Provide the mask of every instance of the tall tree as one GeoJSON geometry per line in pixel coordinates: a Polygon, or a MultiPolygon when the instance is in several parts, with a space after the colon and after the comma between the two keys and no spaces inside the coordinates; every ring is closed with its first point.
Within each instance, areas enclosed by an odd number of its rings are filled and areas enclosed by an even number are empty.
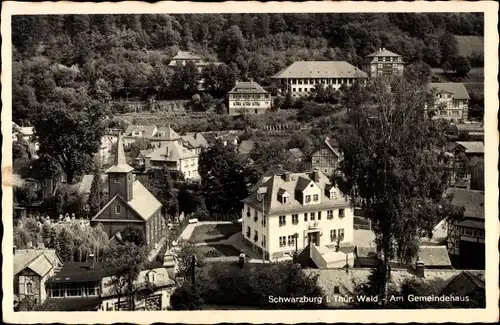
{"type": "Polygon", "coordinates": [[[95,216],[103,207],[105,203],[104,192],[104,183],[102,178],[101,170],[99,166],[94,175],[94,177],[92,181],[91,188],[88,200],[89,210],[89,217],[95,216]]]}
{"type": "Polygon", "coordinates": [[[208,210],[215,213],[228,214],[239,213],[241,210],[241,202],[247,195],[246,178],[245,171],[241,166],[237,155],[232,145],[224,146],[221,141],[217,141],[214,145],[210,147],[200,155],[199,164],[199,171],[202,181],[201,183],[208,210]]]}
{"type": "Polygon", "coordinates": [[[56,252],[63,262],[63,263],[72,261],[74,254],[74,246],[73,239],[74,241],[74,236],[68,229],[64,228],[58,233],[57,240],[58,244],[56,246],[56,252]]]}
{"type": "Polygon", "coordinates": [[[415,83],[419,85],[425,85],[429,83],[431,79],[432,73],[431,67],[425,62],[420,61],[415,63],[411,64],[405,68],[404,74],[406,78],[409,82],[415,83]]]}
{"type": "Polygon", "coordinates": [[[145,246],[147,243],[146,236],[143,230],[137,226],[131,225],[126,226],[121,232],[121,237],[124,243],[133,243],[137,246],[145,246]]]}
{"type": "Polygon", "coordinates": [[[39,144],[39,155],[46,157],[60,168],[66,174],[68,183],[72,183],[75,176],[88,170],[92,167],[93,157],[98,151],[100,147],[102,137],[105,129],[104,118],[105,112],[97,101],[87,101],[80,97],[75,93],[70,90],[68,94],[73,93],[75,102],[68,104],[61,101],[47,102],[39,105],[38,109],[37,116],[33,122],[36,138],[39,144]]]}
{"type": "Polygon", "coordinates": [[[433,227],[445,217],[442,207],[448,203],[443,201],[443,194],[450,176],[444,156],[440,151],[445,142],[442,125],[426,116],[424,108],[432,96],[428,92],[427,88],[408,83],[401,78],[386,80],[375,78],[364,87],[358,84],[347,97],[347,105],[353,126],[338,136],[344,151],[344,159],[341,165],[342,177],[336,177],[335,181],[343,192],[349,196],[353,204],[362,208],[367,216],[373,221],[377,247],[383,253],[382,282],[378,290],[383,298],[387,293],[387,285],[390,275],[389,261],[395,257],[402,262],[411,261],[418,249],[419,239],[423,236],[431,236],[433,227]]]}
{"type": "Polygon", "coordinates": [[[126,297],[128,302],[128,310],[135,310],[135,290],[134,281],[136,281],[147,260],[147,253],[144,247],[138,246],[133,243],[128,242],[123,244],[111,244],[105,251],[103,255],[103,267],[110,280],[103,285],[112,287],[113,292],[117,295],[118,305],[121,306],[121,299],[126,297]]]}

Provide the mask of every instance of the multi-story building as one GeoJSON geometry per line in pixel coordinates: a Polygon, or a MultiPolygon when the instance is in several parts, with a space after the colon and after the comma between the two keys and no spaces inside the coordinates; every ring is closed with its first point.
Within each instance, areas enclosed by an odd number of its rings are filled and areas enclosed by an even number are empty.
{"type": "Polygon", "coordinates": [[[205,61],[202,57],[193,53],[186,51],[179,51],[176,56],[174,56],[169,64],[170,67],[183,66],[187,64],[188,62],[192,62],[195,66],[197,70],[198,74],[198,90],[204,90],[205,80],[206,76],[204,74],[204,70],[208,65],[212,64],[216,66],[220,65],[222,62],[209,62],[205,61]]]}
{"type": "Polygon", "coordinates": [[[304,248],[310,243],[316,246],[334,249],[341,245],[348,245],[353,242],[353,211],[349,202],[339,190],[331,184],[327,176],[318,170],[308,173],[292,173],[278,169],[269,169],[252,189],[250,196],[243,200],[244,206],[242,213],[242,230],[245,242],[267,259],[278,259],[304,248]]]}
{"type": "Polygon", "coordinates": [[[453,188],[449,188],[447,193],[452,195],[453,198],[451,203],[455,206],[465,208],[464,217],[459,223],[448,223],[448,251],[461,268],[484,269],[485,265],[485,251],[484,198],[484,191],[465,189],[453,188]]]}
{"type": "Polygon", "coordinates": [[[117,142],[117,152],[114,165],[107,170],[108,180],[108,191],[109,201],[91,220],[91,226],[101,223],[109,239],[129,225],[134,225],[142,229],[145,233],[148,246],[151,247],[160,239],[163,225],[163,218],[161,212],[162,204],[136,179],[133,173],[134,168],[126,163],[122,137],[119,134],[117,142]]]}
{"type": "Polygon", "coordinates": [[[463,121],[468,119],[468,103],[470,98],[466,89],[463,83],[430,83],[429,86],[431,90],[435,92],[435,100],[433,109],[435,113],[434,118],[446,119],[454,122],[463,121]]]}
{"type": "Polygon", "coordinates": [[[181,136],[177,133],[168,125],[169,126],[163,127],[158,127],[155,133],[150,137],[148,139],[152,146],[158,148],[167,143],[173,142],[177,142],[181,143],[181,136]]]}
{"type": "Polygon", "coordinates": [[[354,81],[360,79],[362,80],[367,78],[367,74],[363,71],[345,61],[297,61],[274,76],[273,76],[286,92],[290,92],[293,97],[303,96],[309,94],[317,85],[330,86],[337,90],[344,84],[348,86],[352,85],[354,81]]]}
{"type": "Polygon", "coordinates": [[[54,249],[14,249],[14,307],[16,308],[19,302],[30,297],[35,305],[42,304],[46,298],[45,284],[50,277],[54,274],[62,264],[54,249]]]}
{"type": "Polygon", "coordinates": [[[196,181],[200,179],[198,172],[198,159],[199,155],[196,151],[188,149],[175,140],[171,142],[167,142],[160,147],[145,156],[144,163],[146,169],[160,169],[165,167],[170,170],[182,172],[186,180],[196,181]]]}
{"type": "Polygon", "coordinates": [[[400,55],[385,49],[386,48],[380,48],[379,50],[365,57],[362,68],[368,75],[370,77],[383,76],[402,75],[404,70],[404,62],[402,56],[400,55]]]}
{"type": "Polygon", "coordinates": [[[228,94],[228,115],[253,114],[262,114],[271,108],[271,94],[265,90],[258,84],[252,81],[248,82],[237,82],[235,86],[228,94]]]}
{"type": "Polygon", "coordinates": [[[326,137],[322,143],[311,153],[310,158],[312,167],[320,170],[326,175],[330,176],[339,168],[339,164],[343,157],[341,148],[339,143],[334,138],[326,137]]]}

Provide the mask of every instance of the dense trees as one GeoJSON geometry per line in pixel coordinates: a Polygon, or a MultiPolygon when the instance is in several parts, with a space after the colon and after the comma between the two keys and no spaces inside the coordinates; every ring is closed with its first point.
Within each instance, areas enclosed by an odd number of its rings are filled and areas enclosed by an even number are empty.
{"type": "Polygon", "coordinates": [[[97,214],[104,206],[106,202],[105,203],[104,191],[105,185],[102,179],[102,175],[99,167],[94,174],[94,177],[92,181],[90,192],[88,200],[89,212],[89,217],[91,218],[97,214]]]}
{"type": "MultiPolygon", "coordinates": [[[[388,263],[393,258],[403,262],[411,261],[415,255],[419,240],[423,236],[430,236],[435,225],[449,214],[459,217],[446,208],[449,204],[443,201],[443,194],[449,178],[445,159],[438,149],[444,145],[443,125],[425,117],[424,106],[428,101],[429,95],[425,87],[408,83],[399,77],[390,81],[375,79],[369,82],[366,87],[358,85],[349,94],[347,105],[353,127],[345,130],[338,138],[344,150],[344,159],[341,165],[343,176],[336,179],[337,185],[352,199],[354,204],[362,208],[368,217],[372,219],[378,247],[383,254],[384,279],[388,279],[389,274],[388,263]]],[[[388,292],[382,283],[379,293],[383,296],[388,292]]]]}
{"type": "Polygon", "coordinates": [[[248,195],[247,191],[246,172],[240,163],[237,155],[232,145],[224,146],[221,141],[217,141],[216,143],[201,154],[199,160],[199,173],[202,180],[201,185],[206,204],[209,212],[221,214],[233,214],[240,213],[242,205],[241,201],[248,195]]]}
{"type": "Polygon", "coordinates": [[[358,65],[362,57],[382,46],[402,54],[407,63],[421,60],[434,67],[453,59],[459,51],[453,35],[483,35],[483,20],[481,14],[472,13],[448,14],[425,13],[419,14],[319,14],[275,14],[117,15],[17,16],[13,18],[13,121],[23,124],[31,121],[36,106],[50,96],[55,87],[84,88],[93,99],[105,103],[112,99],[132,97],[166,99],[174,95],[189,99],[196,89],[194,66],[168,67],[170,60],[180,49],[195,51],[209,62],[221,61],[225,64],[207,66],[204,72],[208,90],[214,97],[220,97],[230,89],[236,79],[252,78],[264,84],[270,83],[269,77],[295,60],[345,60],[358,65]],[[73,80],[53,75],[67,70],[77,72],[73,80]],[[60,86],[70,80],[72,85],[60,86]],[[45,32],[39,33],[42,25],[45,32]]]}

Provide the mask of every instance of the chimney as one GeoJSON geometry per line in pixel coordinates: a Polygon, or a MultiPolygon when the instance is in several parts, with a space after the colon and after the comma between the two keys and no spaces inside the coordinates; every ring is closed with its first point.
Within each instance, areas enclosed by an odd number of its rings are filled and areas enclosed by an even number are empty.
{"type": "Polygon", "coordinates": [[[95,256],[92,252],[90,255],[89,253],[89,259],[90,261],[89,266],[90,264],[90,269],[94,269],[95,267],[95,256]]]}
{"type": "Polygon", "coordinates": [[[379,52],[383,51],[382,50],[382,48],[379,48],[379,52]]]}
{"type": "Polygon", "coordinates": [[[166,157],[168,158],[170,154],[170,150],[168,146],[166,146],[166,157]]]}
{"type": "Polygon", "coordinates": [[[419,260],[417,260],[415,264],[415,271],[417,276],[421,278],[425,278],[425,263],[419,260]]]}
{"type": "Polygon", "coordinates": [[[383,48],[381,49],[384,51],[387,49],[383,48]]]}
{"type": "Polygon", "coordinates": [[[288,172],[284,174],[283,177],[285,182],[290,182],[291,180],[291,173],[288,172]]]}
{"type": "Polygon", "coordinates": [[[313,181],[316,183],[320,182],[319,181],[319,170],[315,169],[314,168],[312,175],[313,181]]]}

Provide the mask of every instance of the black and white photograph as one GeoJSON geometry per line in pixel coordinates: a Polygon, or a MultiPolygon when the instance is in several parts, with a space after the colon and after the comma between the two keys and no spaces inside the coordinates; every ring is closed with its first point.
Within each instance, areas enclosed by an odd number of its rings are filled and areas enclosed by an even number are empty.
{"type": "MultiPolygon", "coordinates": [[[[242,1],[230,3],[167,3],[163,6],[136,2],[128,8],[114,4],[36,4],[8,2],[2,12],[2,153],[4,309],[15,322],[42,322],[46,314],[59,322],[80,323],[128,322],[187,321],[192,310],[222,321],[251,320],[266,311],[295,311],[294,316],[263,316],[260,321],[348,321],[361,319],[373,310],[386,311],[383,321],[395,321],[394,310],[405,310],[405,320],[444,321],[488,320],[498,316],[498,127],[498,37],[497,24],[498,4],[490,2],[349,3],[316,2],[294,3],[257,3],[242,1]],[[348,312],[340,319],[335,313],[348,312]]],[[[189,321],[200,324],[212,319],[197,315],[189,321]]]]}

